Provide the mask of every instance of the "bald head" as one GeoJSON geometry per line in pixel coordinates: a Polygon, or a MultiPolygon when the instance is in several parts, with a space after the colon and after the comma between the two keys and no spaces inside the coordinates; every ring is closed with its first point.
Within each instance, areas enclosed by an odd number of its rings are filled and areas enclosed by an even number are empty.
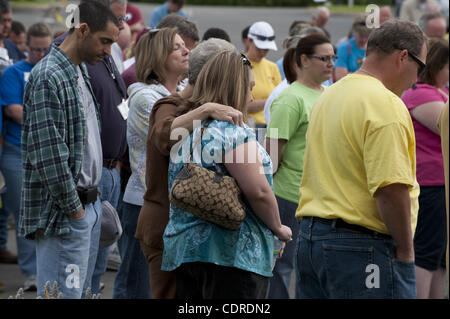
{"type": "Polygon", "coordinates": [[[441,17],[433,19],[432,19],[428,21],[425,31],[425,34],[430,38],[435,37],[439,38],[443,38],[445,36],[447,27],[445,18],[441,17]]]}
{"type": "Polygon", "coordinates": [[[382,6],[380,9],[380,24],[384,23],[383,22],[387,21],[392,18],[392,14],[391,10],[389,6],[382,6]]]}
{"type": "Polygon", "coordinates": [[[314,13],[312,17],[312,21],[311,25],[316,26],[322,28],[326,25],[329,19],[330,14],[329,10],[325,7],[318,7],[314,13]]]}

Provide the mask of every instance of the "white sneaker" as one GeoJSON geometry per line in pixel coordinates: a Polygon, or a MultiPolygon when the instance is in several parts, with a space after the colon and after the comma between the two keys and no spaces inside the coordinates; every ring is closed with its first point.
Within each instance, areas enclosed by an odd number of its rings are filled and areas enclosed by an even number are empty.
{"type": "Polygon", "coordinates": [[[23,291],[37,291],[37,280],[36,275],[31,275],[27,277],[24,283],[23,291]]]}

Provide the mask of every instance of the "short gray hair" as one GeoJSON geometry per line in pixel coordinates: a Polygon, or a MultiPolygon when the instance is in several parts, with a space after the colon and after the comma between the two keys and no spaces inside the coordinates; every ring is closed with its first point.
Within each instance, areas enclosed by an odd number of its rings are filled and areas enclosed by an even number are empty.
{"type": "Polygon", "coordinates": [[[312,15],[312,17],[315,19],[317,19],[322,12],[326,14],[328,15],[326,16],[330,16],[330,12],[328,8],[323,6],[320,6],[315,9],[312,15]]]}
{"type": "Polygon", "coordinates": [[[189,84],[195,85],[198,76],[203,67],[207,61],[220,52],[227,51],[238,52],[234,45],[222,39],[214,38],[210,38],[209,40],[203,41],[196,46],[190,53],[189,58],[189,69],[188,76],[189,84]]]}
{"type": "Polygon", "coordinates": [[[424,14],[420,17],[420,18],[418,22],[419,27],[425,32],[429,21],[432,20],[440,18],[445,20],[445,21],[447,25],[447,20],[444,15],[439,12],[429,12],[424,14]]]}
{"type": "Polygon", "coordinates": [[[414,55],[419,56],[421,52],[424,43],[427,43],[427,39],[425,35],[418,25],[412,22],[403,20],[393,19],[385,22],[378,28],[374,29],[370,34],[367,45],[366,56],[368,56],[373,52],[382,52],[386,54],[390,54],[395,50],[407,50],[414,55]]]}

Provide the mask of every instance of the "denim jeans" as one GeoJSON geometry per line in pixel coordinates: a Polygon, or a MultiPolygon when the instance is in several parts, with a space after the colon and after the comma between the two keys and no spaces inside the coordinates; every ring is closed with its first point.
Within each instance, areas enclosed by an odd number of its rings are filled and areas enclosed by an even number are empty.
{"type": "Polygon", "coordinates": [[[123,206],[119,213],[123,231],[122,235],[118,242],[118,245],[122,260],[114,284],[113,299],[151,299],[150,288],[149,272],[147,262],[142,252],[139,240],[134,237],[136,230],[137,222],[141,207],[123,202],[123,206]]]}
{"type": "Polygon", "coordinates": [[[300,228],[297,245],[296,272],[297,276],[296,289],[296,298],[341,298],[351,299],[356,298],[395,299],[412,299],[416,297],[414,262],[404,262],[396,259],[395,246],[393,239],[385,239],[369,234],[359,233],[319,222],[313,219],[305,219],[300,222],[300,228]]]}
{"type": "MultiPolygon", "coordinates": [[[[103,167],[101,180],[99,185],[100,197],[101,201],[108,201],[113,207],[117,209],[120,193],[120,174],[116,168],[110,169],[103,167]]],[[[99,293],[100,285],[101,278],[106,271],[108,258],[112,245],[107,247],[99,248],[96,262],[94,272],[92,278],[92,283],[91,287],[92,293],[97,294],[99,293]]]]}
{"type": "Polygon", "coordinates": [[[58,281],[59,291],[63,293],[63,298],[72,299],[79,299],[83,297],[86,290],[90,285],[90,280],[92,276],[98,251],[101,226],[101,203],[99,199],[95,203],[86,205],[85,210],[85,215],[79,219],[69,219],[70,223],[70,233],[60,236],[43,237],[42,233],[38,233],[36,239],[38,296],[44,296],[44,287],[46,282],[50,281],[52,287],[54,281],[58,281]]]}
{"type": "MultiPolygon", "coordinates": [[[[289,291],[292,274],[294,270],[294,262],[296,250],[296,239],[286,244],[282,257],[276,260],[276,263],[273,272],[273,277],[270,278],[270,285],[268,297],[270,299],[290,299],[289,291]]],[[[290,227],[292,231],[292,238],[297,238],[299,229],[299,224],[298,219],[295,218],[295,214],[298,204],[276,196],[279,209],[280,217],[282,224],[290,227]]]]}
{"type": "MultiPolygon", "coordinates": [[[[0,206],[0,249],[6,249],[7,247],[8,233],[8,214],[7,216],[5,211],[4,213],[3,205],[4,207],[3,201],[0,206]]],[[[0,145],[0,163],[2,159],[3,150],[3,147],[4,146],[0,145]]],[[[0,170],[1,172],[1,168],[0,166],[0,170]]],[[[0,199],[1,201],[1,197],[0,195],[0,199]]]]}
{"type": "Polygon", "coordinates": [[[7,189],[5,193],[1,195],[3,207],[0,211],[1,237],[2,238],[0,248],[6,248],[8,220],[10,214],[14,215],[16,230],[16,238],[18,257],[18,263],[21,270],[24,275],[28,276],[36,274],[36,246],[34,241],[26,239],[17,235],[18,224],[20,211],[20,206],[22,182],[22,171],[21,148],[5,141],[3,152],[0,162],[0,169],[4,176],[7,189]],[[4,238],[6,233],[6,241],[4,238]]]}

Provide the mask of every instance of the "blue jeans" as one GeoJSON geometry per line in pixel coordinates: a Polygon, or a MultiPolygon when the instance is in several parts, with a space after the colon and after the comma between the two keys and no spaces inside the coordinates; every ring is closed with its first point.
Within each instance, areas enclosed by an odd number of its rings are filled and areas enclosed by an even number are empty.
{"type": "Polygon", "coordinates": [[[3,153],[0,162],[0,169],[4,176],[7,189],[5,193],[1,195],[3,207],[0,211],[1,239],[0,248],[5,249],[7,240],[8,233],[7,229],[8,225],[8,215],[14,214],[16,229],[16,238],[18,257],[18,263],[22,273],[28,276],[36,274],[36,246],[34,241],[26,239],[17,235],[18,224],[20,212],[20,207],[22,183],[22,168],[21,151],[20,147],[7,142],[5,142],[3,153]]]}
{"type": "MultiPolygon", "coordinates": [[[[294,240],[286,244],[282,257],[282,258],[276,260],[276,263],[273,272],[273,277],[270,278],[270,285],[268,298],[273,299],[289,299],[289,289],[293,270],[294,272],[294,264],[296,249],[296,241],[294,240]]],[[[292,231],[292,238],[297,238],[299,229],[299,223],[295,216],[295,214],[298,204],[276,196],[281,220],[282,224],[290,227],[292,231]]]]}
{"type": "Polygon", "coordinates": [[[83,297],[86,290],[90,285],[90,279],[92,276],[98,251],[101,225],[101,203],[99,199],[95,203],[86,205],[84,218],[76,219],[69,219],[70,223],[70,233],[60,236],[43,237],[42,233],[38,233],[36,239],[38,296],[44,296],[44,287],[46,282],[50,281],[52,288],[54,280],[58,282],[59,291],[63,293],[63,298],[72,299],[79,299],[83,297]]]}
{"type": "MultiPolygon", "coordinates": [[[[116,168],[110,169],[103,167],[102,170],[102,175],[99,187],[101,201],[108,201],[113,207],[117,209],[120,193],[120,174],[116,168]]],[[[97,294],[99,293],[100,285],[101,278],[106,271],[107,265],[108,256],[110,252],[111,246],[100,248],[99,249],[96,262],[94,272],[92,278],[92,283],[91,287],[92,293],[97,294]]]]}
{"type": "MultiPolygon", "coordinates": [[[[0,207],[0,249],[6,249],[7,245],[8,235],[8,229],[7,220],[8,216],[7,215],[5,219],[5,213],[3,207],[3,201],[0,207]]],[[[4,146],[0,145],[0,162],[2,158],[3,148],[3,147],[4,146]]],[[[0,170],[1,172],[1,168],[0,166],[0,170]]],[[[1,130],[0,133],[1,135],[1,130]]]]}
{"type": "Polygon", "coordinates": [[[146,260],[142,252],[139,240],[134,237],[136,230],[137,222],[141,207],[123,202],[123,206],[119,214],[121,221],[123,232],[118,244],[122,260],[114,284],[113,299],[150,299],[150,285],[148,265],[146,260]]]}
{"type": "Polygon", "coordinates": [[[300,228],[297,245],[296,271],[297,276],[296,291],[296,298],[342,298],[351,299],[355,298],[398,299],[412,299],[416,297],[414,262],[403,262],[396,259],[395,246],[393,239],[383,239],[375,235],[360,233],[337,227],[333,224],[325,224],[313,219],[305,219],[300,222],[300,228]]]}

